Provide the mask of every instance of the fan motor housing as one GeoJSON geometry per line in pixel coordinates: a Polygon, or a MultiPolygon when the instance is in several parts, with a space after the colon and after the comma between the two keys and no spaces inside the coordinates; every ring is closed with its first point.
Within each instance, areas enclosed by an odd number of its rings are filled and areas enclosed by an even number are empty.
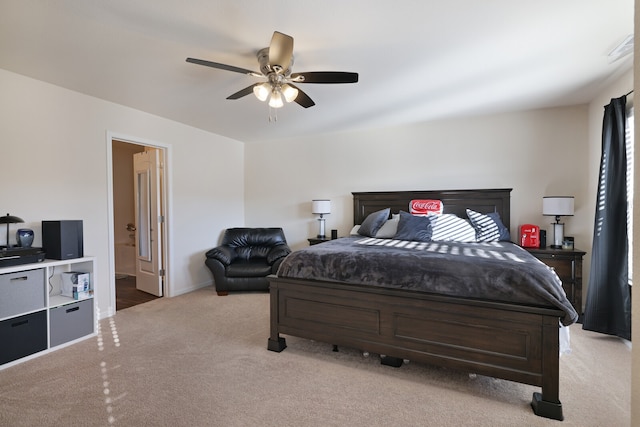
{"type": "MultiPolygon", "coordinates": [[[[258,62],[260,66],[260,70],[265,76],[275,71],[272,68],[269,63],[269,47],[265,47],[257,52],[257,56],[258,62]]],[[[291,71],[294,61],[294,57],[292,54],[291,60],[287,68],[283,71],[282,75],[286,76],[290,75],[291,71]]]]}

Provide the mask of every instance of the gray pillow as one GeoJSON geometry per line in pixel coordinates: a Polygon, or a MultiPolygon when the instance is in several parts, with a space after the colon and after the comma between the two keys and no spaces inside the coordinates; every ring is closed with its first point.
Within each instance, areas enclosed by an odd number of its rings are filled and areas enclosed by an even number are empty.
{"type": "Polygon", "coordinates": [[[358,231],[358,234],[369,237],[374,237],[380,228],[382,227],[389,217],[390,212],[390,208],[386,208],[381,210],[374,212],[368,215],[362,223],[358,231]]]}
{"type": "Polygon", "coordinates": [[[511,239],[509,228],[508,230],[501,220],[499,213],[495,212],[487,214],[487,216],[488,216],[495,221],[498,227],[500,234],[499,240],[502,241],[510,241],[511,239]]]}
{"type": "Polygon", "coordinates": [[[425,242],[430,242],[432,237],[432,231],[431,218],[426,216],[416,216],[404,211],[400,211],[399,224],[398,222],[397,232],[394,238],[400,240],[405,240],[425,242]]]}

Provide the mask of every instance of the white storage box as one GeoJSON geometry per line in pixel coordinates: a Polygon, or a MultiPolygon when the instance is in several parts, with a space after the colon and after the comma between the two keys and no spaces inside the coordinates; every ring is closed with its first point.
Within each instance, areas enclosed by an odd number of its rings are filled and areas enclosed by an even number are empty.
{"type": "Polygon", "coordinates": [[[61,295],[69,297],[74,297],[74,293],[80,292],[91,291],[90,278],[90,274],[85,272],[63,272],[61,275],[61,295]]]}

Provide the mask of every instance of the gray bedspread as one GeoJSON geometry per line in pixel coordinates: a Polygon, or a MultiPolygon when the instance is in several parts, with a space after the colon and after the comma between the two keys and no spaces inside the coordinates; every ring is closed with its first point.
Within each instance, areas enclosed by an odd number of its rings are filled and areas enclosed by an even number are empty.
{"type": "Polygon", "coordinates": [[[429,243],[358,237],[344,237],[290,253],[279,266],[278,276],[413,290],[445,295],[539,306],[560,308],[565,314],[560,320],[565,327],[577,321],[578,315],[569,301],[555,272],[521,247],[509,242],[481,243],[428,242],[429,243]]]}

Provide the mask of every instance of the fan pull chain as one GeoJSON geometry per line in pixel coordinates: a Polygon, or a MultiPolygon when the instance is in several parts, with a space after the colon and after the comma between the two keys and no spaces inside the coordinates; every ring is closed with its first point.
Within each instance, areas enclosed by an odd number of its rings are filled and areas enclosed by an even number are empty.
{"type": "Polygon", "coordinates": [[[276,114],[272,114],[272,113],[274,110],[270,105],[269,108],[269,122],[277,122],[277,109],[275,109],[275,113],[276,114]]]}

